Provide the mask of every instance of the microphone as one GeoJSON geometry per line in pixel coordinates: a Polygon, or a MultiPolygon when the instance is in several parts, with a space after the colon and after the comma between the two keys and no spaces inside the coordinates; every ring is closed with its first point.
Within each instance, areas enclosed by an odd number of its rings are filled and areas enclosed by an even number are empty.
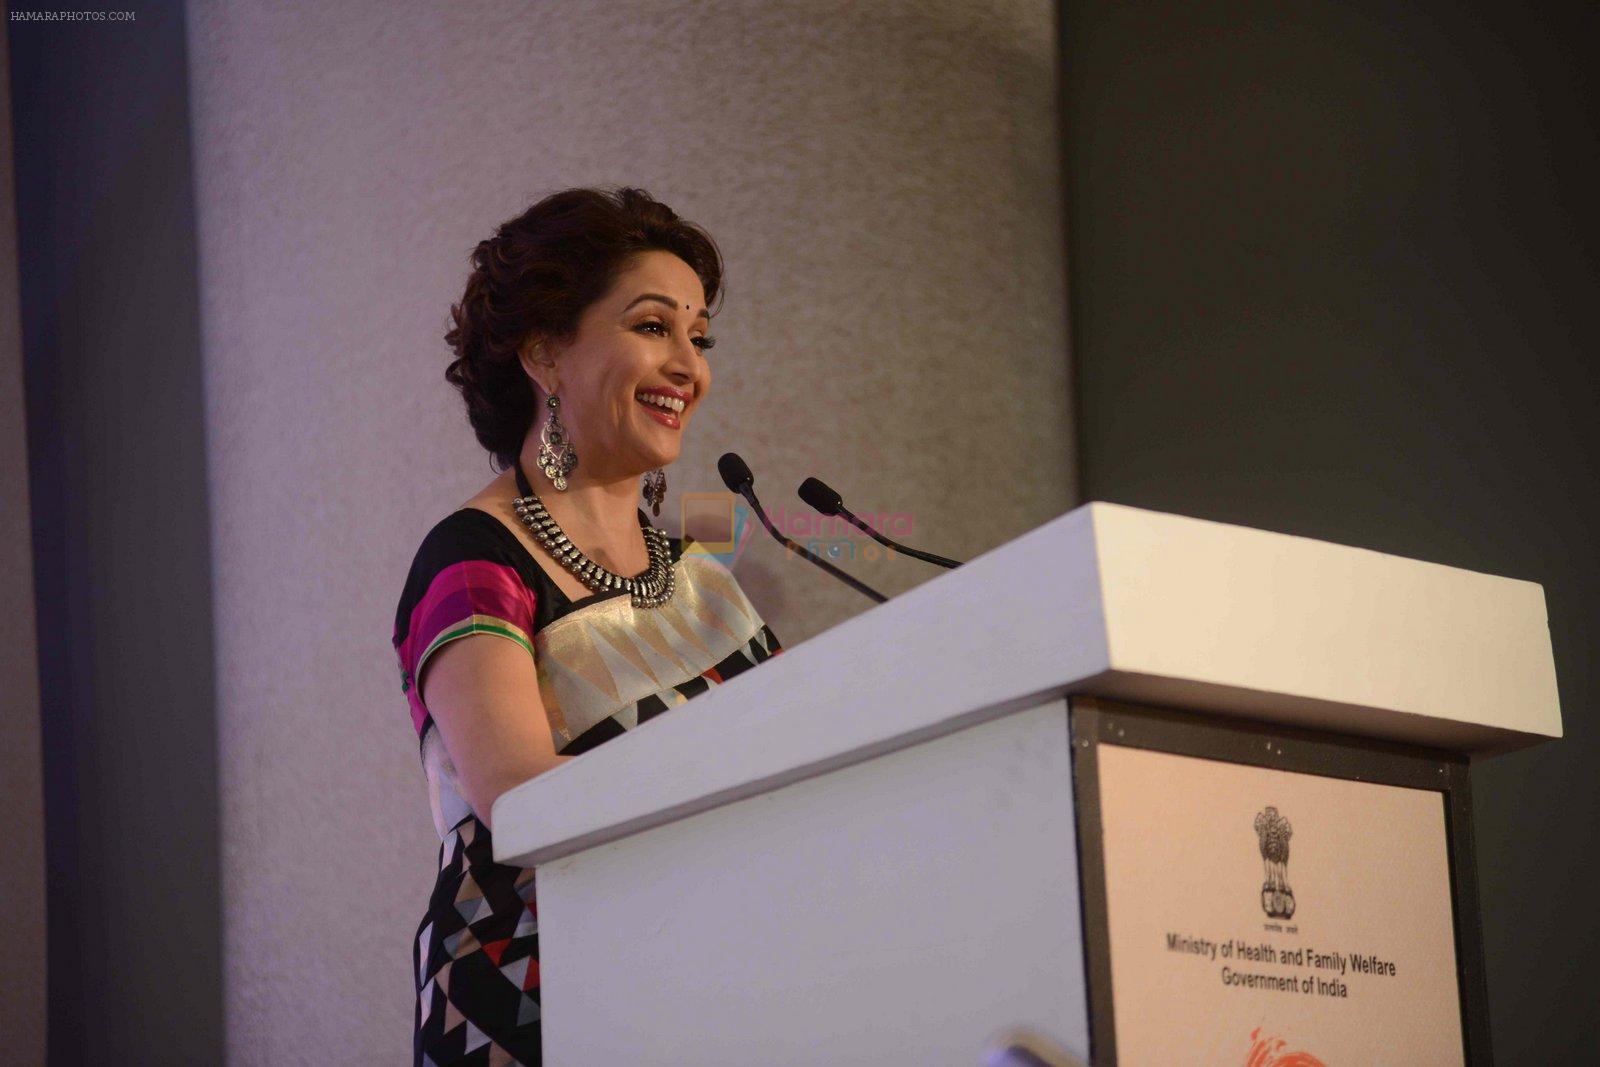
{"type": "Polygon", "coordinates": [[[961,566],[959,562],[935,554],[923,552],[894,542],[865,523],[844,506],[840,494],[815,477],[808,477],[799,487],[798,494],[805,503],[824,515],[840,515],[884,546],[930,563],[952,569],[961,566]]]}
{"type": "Polygon", "coordinates": [[[719,473],[729,490],[744,497],[749,503],[769,533],[791,551],[799,553],[821,568],[877,603],[884,603],[887,598],[786,537],[776,529],[760,504],[753,489],[753,476],[747,464],[735,453],[729,452],[721,456],[717,465],[719,473]]]}

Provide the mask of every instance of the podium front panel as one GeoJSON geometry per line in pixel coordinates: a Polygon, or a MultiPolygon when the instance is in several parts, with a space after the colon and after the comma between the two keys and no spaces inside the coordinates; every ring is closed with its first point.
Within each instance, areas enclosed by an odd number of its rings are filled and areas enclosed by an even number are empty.
{"type": "Polygon", "coordinates": [[[1088,1039],[1066,700],[1057,699],[549,862],[537,868],[546,1063],[556,1065],[630,1064],[634,1067],[915,1064],[977,1067],[997,1035],[1025,1027],[1082,1056],[1088,1039]]]}

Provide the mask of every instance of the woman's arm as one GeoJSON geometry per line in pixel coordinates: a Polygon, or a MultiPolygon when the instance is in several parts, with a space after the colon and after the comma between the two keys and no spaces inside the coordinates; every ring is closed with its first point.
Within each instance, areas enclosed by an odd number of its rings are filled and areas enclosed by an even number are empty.
{"type": "Polygon", "coordinates": [[[440,647],[424,665],[424,677],[418,680],[419,691],[456,770],[458,785],[479,819],[488,827],[493,802],[504,792],[574,757],[557,755],[546,712],[539,691],[534,661],[522,645],[487,634],[471,634],[440,647]],[[419,690],[426,680],[426,693],[419,690]]]}

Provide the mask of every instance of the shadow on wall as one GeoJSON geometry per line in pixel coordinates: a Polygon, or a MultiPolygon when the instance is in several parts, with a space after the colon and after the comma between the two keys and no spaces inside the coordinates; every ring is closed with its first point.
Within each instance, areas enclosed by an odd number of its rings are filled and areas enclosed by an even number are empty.
{"type": "Polygon", "coordinates": [[[42,704],[48,889],[48,1036],[51,1063],[222,1063],[221,937],[212,603],[184,22],[181,4],[141,4],[132,23],[8,22],[16,161],[18,240],[42,704]]]}

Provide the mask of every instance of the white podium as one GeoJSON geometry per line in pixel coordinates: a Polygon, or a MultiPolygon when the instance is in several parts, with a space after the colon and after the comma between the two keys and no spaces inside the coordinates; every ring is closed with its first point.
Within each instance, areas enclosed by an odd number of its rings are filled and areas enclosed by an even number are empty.
{"type": "Polygon", "coordinates": [[[810,640],[498,799],[492,812],[498,861],[537,867],[544,1054],[552,1065],[978,1064],[999,1034],[1023,1025],[1094,1063],[1145,1062],[1181,1022],[1195,1062],[1244,1062],[1250,1040],[1313,1044],[1362,1028],[1382,1036],[1391,1008],[1416,1019],[1397,1040],[1459,1046],[1460,1062],[1488,1062],[1465,760],[1561,736],[1561,721],[1541,586],[1299,537],[1093,502],[810,640]],[[1159,829],[1196,820],[1180,842],[1159,829]]]}

